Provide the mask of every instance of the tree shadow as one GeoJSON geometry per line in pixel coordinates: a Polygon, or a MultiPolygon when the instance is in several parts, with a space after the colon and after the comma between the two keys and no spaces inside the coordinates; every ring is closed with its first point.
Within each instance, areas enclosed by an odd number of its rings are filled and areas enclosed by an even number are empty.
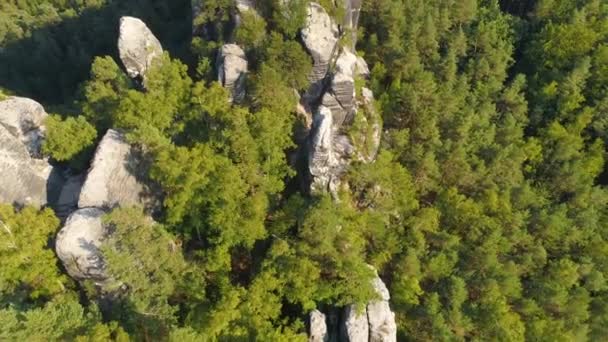
{"type": "Polygon", "coordinates": [[[79,16],[64,19],[59,22],[34,30],[28,37],[10,42],[0,47],[0,88],[4,88],[18,95],[32,98],[48,106],[57,106],[71,103],[77,96],[79,85],[89,78],[91,63],[96,56],[110,55],[119,61],[117,47],[119,20],[122,16],[134,16],[144,21],[160,41],[164,49],[170,52],[172,56],[180,58],[189,63],[189,48],[191,36],[192,18],[190,0],[123,0],[110,2],[104,7],[82,11],[79,16]]]}

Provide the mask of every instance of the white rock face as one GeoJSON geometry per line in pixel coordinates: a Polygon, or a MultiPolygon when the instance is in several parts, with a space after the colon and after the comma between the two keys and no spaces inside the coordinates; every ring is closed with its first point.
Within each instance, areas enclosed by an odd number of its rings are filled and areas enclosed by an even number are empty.
{"type": "Polygon", "coordinates": [[[330,109],[321,105],[314,117],[311,143],[309,153],[309,171],[312,177],[311,190],[313,192],[327,191],[332,180],[333,170],[338,163],[334,152],[333,145],[332,113],[330,109]]]}
{"type": "Polygon", "coordinates": [[[328,342],[329,338],[326,321],[326,316],[321,312],[317,310],[313,310],[309,315],[309,320],[310,324],[309,331],[309,342],[328,342]]]}
{"type": "MultiPolygon", "coordinates": [[[[372,281],[372,285],[379,296],[378,300],[371,301],[359,312],[355,305],[348,305],[342,311],[340,322],[332,322],[329,319],[329,326],[320,327],[319,330],[324,329],[323,331],[335,331],[336,326],[339,326],[339,341],[350,342],[397,342],[397,329],[395,321],[395,315],[391,310],[389,304],[390,295],[388,290],[383,282],[376,273],[375,277],[372,281]]],[[[324,314],[316,311],[310,312],[311,320],[311,325],[309,331],[309,341],[312,341],[315,326],[312,323],[312,316],[323,317],[323,324],[327,321],[324,314]]],[[[314,336],[320,336],[316,332],[314,336]]]]}
{"type": "Polygon", "coordinates": [[[140,206],[146,208],[153,208],[156,204],[156,198],[150,188],[141,181],[145,176],[145,171],[138,153],[126,142],[124,135],[114,130],[108,130],[98,146],[92,163],[81,191],[78,203],[79,208],[93,207],[102,208],[113,208],[117,206],[140,206]]]}
{"type": "Polygon", "coordinates": [[[218,66],[218,81],[232,93],[232,101],[237,103],[243,101],[245,94],[245,77],[248,70],[248,63],[244,52],[237,44],[225,44],[219,51],[217,64],[218,66]]]}
{"type": "Polygon", "coordinates": [[[140,77],[145,81],[145,75],[147,71],[151,67],[154,60],[162,55],[163,51],[162,47],[160,43],[143,21],[133,17],[122,17],[120,20],[120,26],[118,44],[119,56],[129,76],[133,78],[140,77]]]}
{"type": "Polygon", "coordinates": [[[33,100],[27,98],[17,97],[10,97],[10,98],[0,102],[0,125],[4,126],[11,134],[22,142],[27,148],[30,154],[34,157],[40,157],[40,147],[44,129],[43,123],[48,115],[40,104],[33,100]]]}
{"type": "Polygon", "coordinates": [[[339,37],[339,32],[337,26],[322,6],[315,2],[311,2],[308,7],[306,25],[301,32],[302,38],[307,49],[312,56],[314,61],[313,70],[310,79],[312,83],[319,81],[325,77],[339,37]]]}
{"type": "Polygon", "coordinates": [[[70,276],[78,280],[92,279],[99,281],[104,281],[107,277],[104,271],[105,265],[99,248],[104,238],[108,233],[101,220],[104,213],[102,210],[95,208],[85,208],[72,213],[57,236],[56,243],[56,252],[70,276]]]}
{"type": "Polygon", "coordinates": [[[16,97],[12,97],[0,102],[0,202],[24,205],[40,206],[45,205],[58,194],[62,179],[53,172],[53,168],[46,159],[42,159],[40,150],[41,142],[44,132],[43,122],[47,115],[42,106],[33,100],[16,97]]]}
{"type": "Polygon", "coordinates": [[[369,342],[392,342],[396,341],[397,328],[395,321],[395,315],[391,310],[389,305],[390,295],[383,281],[376,275],[376,277],[373,281],[374,288],[381,298],[381,300],[368,303],[367,308],[367,316],[369,324],[369,342]]]}
{"type": "Polygon", "coordinates": [[[347,117],[352,116],[355,108],[355,84],[354,80],[356,69],[357,57],[347,50],[344,50],[337,59],[335,67],[335,72],[332,78],[330,86],[327,92],[322,99],[322,104],[330,108],[334,117],[334,126],[341,127],[347,117]]]}
{"type": "Polygon", "coordinates": [[[367,314],[367,310],[365,309],[361,312],[357,312],[357,309],[355,305],[349,305],[344,309],[343,324],[341,331],[341,339],[345,341],[354,342],[368,342],[369,330],[367,314]]]}

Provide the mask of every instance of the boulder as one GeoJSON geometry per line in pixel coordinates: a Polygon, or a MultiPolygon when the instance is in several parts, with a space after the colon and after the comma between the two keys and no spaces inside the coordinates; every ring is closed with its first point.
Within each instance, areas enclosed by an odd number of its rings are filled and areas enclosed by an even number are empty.
{"type": "Polygon", "coordinates": [[[360,312],[355,305],[349,305],[344,309],[343,316],[343,320],[340,331],[341,331],[341,341],[358,342],[368,342],[369,330],[366,308],[364,308],[360,312]]]}
{"type": "Polygon", "coordinates": [[[69,275],[73,278],[79,280],[91,279],[97,281],[102,281],[107,279],[105,272],[105,265],[101,253],[99,249],[104,238],[108,234],[108,230],[102,223],[103,210],[95,208],[87,208],[77,210],[69,216],[64,226],[57,235],[55,248],[57,255],[62,262],[69,275]]]}
{"type": "Polygon", "coordinates": [[[313,311],[309,313],[309,342],[328,342],[329,338],[326,320],[326,316],[321,312],[317,310],[313,310],[313,311]]]}
{"type": "Polygon", "coordinates": [[[145,84],[145,75],[152,65],[153,61],[162,55],[163,51],[161,44],[144,22],[137,18],[124,16],[120,20],[120,24],[118,44],[119,56],[129,76],[133,78],[142,78],[145,84]]]}
{"type": "Polygon", "coordinates": [[[78,204],[79,208],[93,207],[102,208],[113,208],[119,206],[139,206],[151,211],[155,209],[158,204],[157,194],[146,177],[147,167],[141,154],[126,141],[124,135],[114,130],[108,130],[96,149],[95,155],[81,190],[78,204]]]}
{"type": "Polygon", "coordinates": [[[224,44],[218,54],[217,62],[218,70],[218,79],[221,84],[231,92],[231,101],[238,103],[244,99],[245,93],[245,77],[248,70],[248,63],[244,52],[237,44],[224,44]]]}
{"type": "Polygon", "coordinates": [[[312,56],[314,63],[312,72],[309,78],[313,84],[323,79],[327,73],[329,66],[331,60],[339,38],[339,32],[337,26],[322,6],[312,1],[308,6],[307,13],[306,25],[301,31],[302,39],[308,51],[312,56]]]}
{"type": "Polygon", "coordinates": [[[0,101],[0,125],[4,126],[9,132],[26,146],[30,155],[34,157],[40,157],[40,149],[44,128],[43,123],[47,116],[48,116],[41,104],[31,99],[19,97],[11,97],[3,101],[0,101]]]}
{"type": "Polygon", "coordinates": [[[62,183],[62,179],[48,162],[41,157],[40,147],[44,131],[43,122],[47,115],[41,105],[31,99],[12,97],[0,102],[0,172],[2,176],[0,180],[0,202],[22,205],[42,206],[52,201],[57,196],[62,183]]]}

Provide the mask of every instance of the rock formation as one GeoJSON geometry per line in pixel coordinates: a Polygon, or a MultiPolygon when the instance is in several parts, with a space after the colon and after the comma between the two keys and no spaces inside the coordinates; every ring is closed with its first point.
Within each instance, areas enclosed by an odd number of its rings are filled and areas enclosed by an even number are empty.
{"type": "Polygon", "coordinates": [[[369,302],[366,308],[369,325],[369,342],[387,342],[396,341],[396,335],[397,329],[395,321],[395,314],[391,311],[389,303],[390,297],[389,291],[383,281],[377,276],[377,274],[373,282],[374,289],[380,296],[380,300],[369,302]]]}
{"type": "Polygon", "coordinates": [[[144,181],[146,172],[141,155],[130,145],[126,141],[124,135],[114,130],[108,130],[98,146],[81,191],[78,203],[79,208],[93,207],[102,208],[113,208],[119,206],[140,206],[152,210],[157,204],[157,198],[152,188],[144,181]]]}
{"type": "Polygon", "coordinates": [[[326,320],[326,316],[321,312],[317,310],[313,310],[309,315],[309,342],[329,342],[329,337],[326,320]]]}
{"type": "Polygon", "coordinates": [[[99,248],[103,239],[108,233],[107,229],[102,223],[103,210],[95,208],[84,208],[72,213],[57,236],[55,249],[58,256],[61,260],[69,275],[75,279],[80,280],[91,279],[97,281],[102,281],[108,278],[104,271],[105,265],[99,248]]]}
{"type": "Polygon", "coordinates": [[[354,149],[348,138],[343,135],[337,134],[336,127],[333,123],[333,112],[328,108],[324,106],[320,106],[314,117],[313,128],[311,135],[310,147],[308,152],[309,170],[312,177],[311,182],[311,191],[316,192],[329,191],[336,196],[339,180],[346,170],[348,165],[348,161],[354,153],[354,149]]]}
{"type": "MultiPolygon", "coordinates": [[[[362,308],[357,308],[356,305],[349,305],[341,310],[340,316],[338,341],[351,342],[396,342],[397,339],[396,334],[397,330],[394,313],[390,310],[389,301],[390,297],[389,292],[382,280],[377,276],[372,280],[372,284],[379,298],[368,303],[362,308]]],[[[328,321],[325,315],[317,310],[313,310],[309,315],[309,342],[318,341],[326,341],[330,340],[328,331],[334,330],[336,326],[327,326],[328,321]]]]}
{"type": "Polygon", "coordinates": [[[40,157],[40,150],[42,138],[44,131],[43,123],[47,116],[47,114],[42,106],[38,103],[30,99],[18,97],[12,97],[0,102],[0,124],[6,128],[11,134],[22,142],[27,148],[29,153],[34,157],[40,157]]]}
{"type": "Polygon", "coordinates": [[[120,24],[118,44],[119,56],[129,76],[133,78],[141,78],[145,81],[145,75],[152,65],[154,59],[161,56],[163,52],[161,44],[144,22],[139,19],[132,17],[121,17],[120,24]]]}
{"type": "Polygon", "coordinates": [[[309,78],[313,84],[323,79],[327,73],[333,53],[339,38],[339,32],[337,26],[322,6],[315,2],[311,2],[308,7],[306,25],[301,32],[302,39],[307,49],[312,56],[314,63],[312,73],[309,78]]]}
{"type": "Polygon", "coordinates": [[[245,96],[245,77],[248,70],[248,63],[244,52],[237,44],[227,44],[222,46],[218,54],[217,62],[218,76],[218,81],[232,93],[231,100],[236,103],[241,102],[245,96]]]}
{"type": "Polygon", "coordinates": [[[33,100],[17,97],[12,97],[0,102],[0,169],[2,173],[0,180],[0,202],[24,205],[42,206],[52,201],[59,191],[62,180],[56,173],[46,159],[41,158],[40,146],[44,132],[43,122],[47,115],[42,106],[33,100]]]}
{"type": "Polygon", "coordinates": [[[342,341],[357,342],[368,342],[369,334],[369,327],[366,309],[361,312],[357,309],[356,305],[348,305],[343,312],[343,322],[340,336],[342,341]]]}
{"type": "MultiPolygon", "coordinates": [[[[380,141],[381,127],[380,117],[375,108],[373,93],[368,89],[357,95],[354,82],[357,77],[365,78],[369,77],[369,69],[365,60],[351,52],[348,46],[337,46],[339,35],[337,26],[323,8],[318,3],[309,3],[306,26],[301,31],[304,44],[314,60],[313,72],[310,89],[301,97],[300,105],[304,112],[314,113],[308,144],[309,180],[311,192],[328,191],[336,198],[340,180],[347,170],[350,162],[354,159],[369,163],[375,159],[380,141]]],[[[361,5],[361,0],[348,0],[346,4],[346,27],[355,30],[361,5]]]]}

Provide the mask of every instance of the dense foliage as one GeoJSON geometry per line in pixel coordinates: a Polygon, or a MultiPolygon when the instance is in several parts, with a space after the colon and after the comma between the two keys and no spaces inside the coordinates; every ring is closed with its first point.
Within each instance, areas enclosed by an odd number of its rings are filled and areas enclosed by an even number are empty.
{"type": "MultiPolygon", "coordinates": [[[[312,309],[364,303],[375,296],[369,285],[373,264],[389,287],[401,341],[475,340],[480,341],[599,341],[608,337],[608,196],[605,158],[608,134],[608,5],[602,0],[497,1],[493,0],[363,0],[356,51],[368,61],[372,72],[367,84],[374,92],[384,125],[381,150],[374,164],[353,164],[339,201],[303,193],[298,186],[298,162],[288,162],[287,154],[297,148],[293,136],[300,122],[294,89],[306,89],[312,61],[296,34],[304,22],[306,1],[263,1],[256,14],[245,15],[235,33],[231,23],[234,0],[204,0],[193,22],[204,29],[192,40],[191,56],[182,49],[190,34],[190,1],[11,1],[0,3],[0,66],[0,89],[59,106],[66,113],[48,118],[45,152],[59,162],[91,157],[86,150],[109,128],[125,130],[131,143],[142,147],[151,162],[149,175],[164,191],[163,209],[155,224],[134,208],[115,209],[105,220],[114,230],[102,249],[119,294],[110,309],[98,304],[100,293],[90,285],[74,283],[63,273],[51,248],[59,223],[50,210],[0,206],[0,340],[170,340],[181,341],[226,340],[306,341],[305,314],[312,309]],[[126,13],[142,17],[169,50],[148,73],[145,92],[118,66],[115,51],[117,17],[126,13]],[[214,81],[216,48],[232,38],[243,46],[249,59],[248,94],[242,105],[229,104],[227,91],[214,81]]],[[[340,2],[320,1],[336,19],[344,15],[340,2]]]]}

